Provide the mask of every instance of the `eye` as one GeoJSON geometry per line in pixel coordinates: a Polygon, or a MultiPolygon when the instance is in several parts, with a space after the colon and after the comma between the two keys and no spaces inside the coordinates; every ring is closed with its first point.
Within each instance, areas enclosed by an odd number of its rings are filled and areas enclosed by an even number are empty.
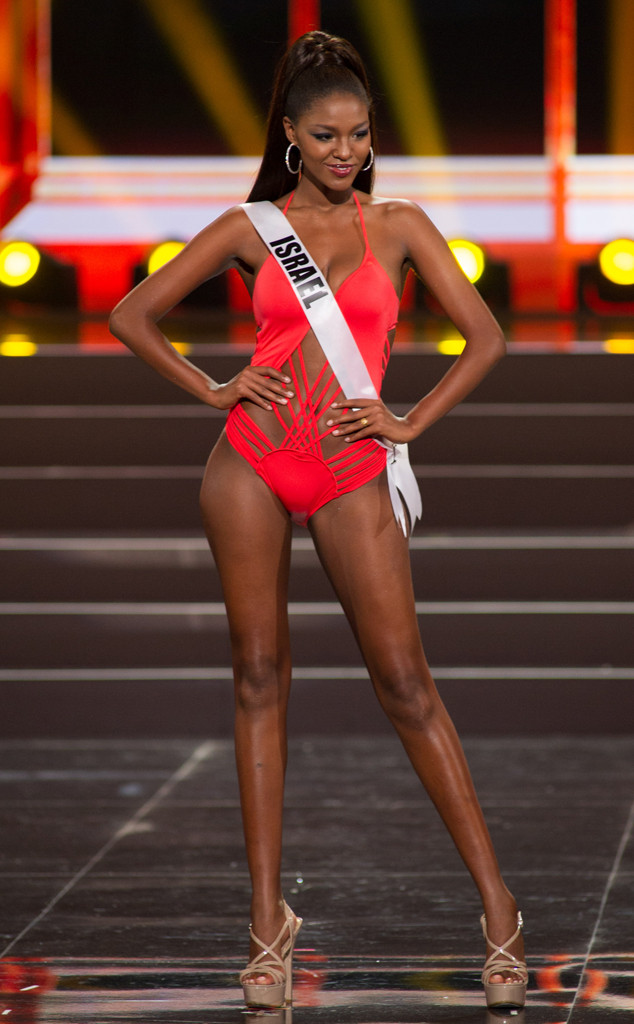
{"type": "Polygon", "coordinates": [[[367,137],[369,133],[369,129],[364,129],[355,133],[357,138],[363,138],[367,137]]]}
{"type": "Polygon", "coordinates": [[[329,141],[332,137],[330,133],[320,133],[313,136],[316,140],[324,142],[329,141]]]}

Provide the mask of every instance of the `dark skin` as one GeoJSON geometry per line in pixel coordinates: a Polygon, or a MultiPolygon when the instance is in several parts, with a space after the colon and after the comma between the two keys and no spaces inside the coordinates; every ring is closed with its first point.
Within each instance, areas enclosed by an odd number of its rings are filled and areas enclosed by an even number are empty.
{"type": "MultiPolygon", "coordinates": [[[[502,878],[461,746],[429,672],[418,629],[406,539],[395,520],[384,475],[324,505],[308,521],[316,549],[353,629],[380,703],[394,725],[415,770],[446,825],[480,893],[492,940],[501,944],[515,932],[517,907],[502,878]]],[[[210,457],[201,490],[202,518],[223,585],[233,649],[236,702],[235,739],[247,856],[253,885],[252,922],[255,934],[271,943],[284,922],[280,877],[283,797],[286,762],[286,711],[291,678],[287,602],[291,539],[291,521],[278,499],[223,434],[210,457]]],[[[362,438],[380,435],[394,442],[410,442],[467,396],[505,352],[500,326],[459,269],[444,240],[418,206],[406,201],[381,199],[358,192],[371,247],[399,295],[410,266],[425,280],[465,339],[465,349],[440,382],[400,418],[381,401],[349,397],[332,403],[324,415],[334,451],[362,438]]],[[[158,328],[159,319],[202,281],[235,266],[251,291],[268,252],[243,211],[234,207],[200,232],[176,258],[143,282],[120,303],[110,319],[113,333],[160,373],[213,408],[229,411],[238,401],[272,438],[275,434],[270,410],[294,403],[288,367],[245,366],[230,382],[216,382],[176,352],[158,328]]],[[[283,120],[288,140],[299,146],[304,167],[287,216],[334,292],[363,259],[363,238],[351,190],[355,176],[367,161],[370,144],[367,106],[353,94],[335,93],[315,103],[294,122],[283,120]]],[[[324,359],[310,331],[302,343],[309,371],[324,359]]],[[[253,980],[266,986],[272,978],[262,971],[253,980]]],[[[523,957],[521,935],[510,952],[523,957]]]]}

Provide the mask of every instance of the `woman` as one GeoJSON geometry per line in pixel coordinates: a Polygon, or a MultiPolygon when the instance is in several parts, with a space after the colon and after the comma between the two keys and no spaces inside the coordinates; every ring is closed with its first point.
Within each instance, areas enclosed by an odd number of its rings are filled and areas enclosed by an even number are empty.
{"type": "Polygon", "coordinates": [[[112,332],[159,372],[212,407],[229,412],[226,428],[209,458],[201,493],[202,518],[223,585],[232,642],[236,699],[235,740],[246,848],[253,889],[250,962],[241,975],[247,1005],[271,1007],[290,1001],[293,944],[301,923],[282,899],[280,876],[283,792],[286,761],[286,710],[291,678],[287,600],[292,521],[306,524],[356,637],[380,703],[394,725],[417,774],[442,817],[480,893],[488,957],[483,974],[488,1005],[523,1005],[527,978],[517,905],[503,882],[457,735],[438,695],[426,662],[418,632],[405,531],[416,512],[416,499],[404,510],[394,478],[393,445],[413,440],[470,393],[506,350],[499,326],[459,268],[443,239],[416,204],[372,197],[374,120],[366,75],[358,54],[346,41],[315,31],[294,43],[278,69],[263,160],[247,206],[232,208],[196,236],[174,260],[148,278],[123,300],[112,314],[112,332]],[[156,326],[160,318],[203,280],[236,267],[252,294],[258,329],[254,360],[228,382],[217,383],[175,351],[156,326]],[[403,417],[395,416],[378,397],[405,277],[411,267],[423,278],[467,341],[464,350],[440,382],[403,417]],[[312,315],[323,299],[333,319],[320,327],[312,315]],[[360,374],[346,390],[339,385],[354,362],[360,374]],[[274,218],[272,225],[254,227],[258,210],[274,218]],[[333,347],[332,338],[341,329],[343,339],[333,347]],[[353,391],[363,379],[363,393],[353,391]]]}

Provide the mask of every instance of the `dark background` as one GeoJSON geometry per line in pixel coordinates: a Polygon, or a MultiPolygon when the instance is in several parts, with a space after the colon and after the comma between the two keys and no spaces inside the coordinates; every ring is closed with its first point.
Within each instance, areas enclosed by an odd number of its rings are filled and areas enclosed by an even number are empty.
{"type": "MultiPolygon", "coordinates": [[[[114,155],[212,155],[230,152],[163,40],[141,0],[54,0],[52,11],[52,61],[54,89],[82,123],[104,153],[114,155]]],[[[432,88],[450,153],[515,155],[543,153],[543,3],[538,0],[417,0],[411,5],[427,58],[432,88]]],[[[220,31],[264,123],[274,67],[284,49],[287,30],[286,0],[199,0],[220,31]]],[[[607,3],[603,0],[578,0],[578,152],[606,152],[607,3]]],[[[366,58],[378,108],[381,152],[400,154],[404,149],[391,115],[380,71],[375,65],[358,3],[353,0],[322,0],[322,28],[350,39],[366,58]]]]}
{"type": "MultiPolygon", "coordinates": [[[[54,0],[52,8],[52,60],[54,89],[106,155],[227,155],[227,146],[177,64],[141,0],[54,0]]],[[[427,58],[434,96],[450,154],[539,154],[543,152],[543,48],[544,13],[542,0],[413,0],[412,9],[427,58]]],[[[199,0],[221,34],[245,82],[252,101],[264,121],[275,63],[284,49],[287,31],[287,0],[199,0]]],[[[605,152],[606,141],[607,0],[578,0],[579,153],[605,152]]],[[[404,148],[392,118],[381,72],[372,59],[372,50],[357,0],[322,0],[322,28],[350,39],[366,58],[378,105],[381,151],[386,154],[401,154],[404,148]]]]}

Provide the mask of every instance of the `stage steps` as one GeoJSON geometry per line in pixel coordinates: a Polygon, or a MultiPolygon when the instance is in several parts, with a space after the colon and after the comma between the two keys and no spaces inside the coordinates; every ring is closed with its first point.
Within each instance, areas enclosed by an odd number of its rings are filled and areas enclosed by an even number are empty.
{"type": "MultiPolygon", "coordinates": [[[[197,492],[204,462],[224,418],[188,398],[127,354],[91,352],[61,345],[31,359],[4,360],[0,388],[1,536],[0,541],[2,688],[8,710],[3,727],[8,735],[120,735],[227,734],[231,731],[230,655],[219,582],[198,523],[197,492]]],[[[462,730],[481,733],[629,731],[634,667],[632,635],[634,548],[631,451],[632,404],[629,357],[597,354],[543,354],[525,351],[508,356],[467,402],[410,447],[423,492],[425,514],[412,542],[412,562],[422,635],[443,695],[462,730]]],[[[290,592],[296,679],[292,716],[299,731],[364,731],[385,729],[357,652],[305,531],[295,532],[290,592]]],[[[399,410],[438,379],[450,362],[445,356],[405,349],[394,353],[385,397],[399,410]]],[[[234,374],[246,357],[225,345],[195,349],[194,360],[222,380],[234,374]]]]}
{"type": "MultiPolygon", "coordinates": [[[[2,499],[0,528],[14,530],[197,530],[199,523],[197,497],[203,464],[222,427],[224,417],[194,401],[129,355],[102,354],[54,345],[56,352],[29,360],[4,360],[0,388],[2,499]]],[[[425,508],[424,529],[507,529],[630,528],[634,523],[631,441],[634,418],[630,356],[536,354],[526,353],[509,355],[467,401],[411,445],[411,459],[420,482],[425,508]]],[[[394,352],[385,397],[401,413],[448,369],[450,359],[423,350],[394,352]]],[[[194,361],[219,379],[230,379],[246,358],[222,345],[214,356],[205,345],[194,361]]]]}

